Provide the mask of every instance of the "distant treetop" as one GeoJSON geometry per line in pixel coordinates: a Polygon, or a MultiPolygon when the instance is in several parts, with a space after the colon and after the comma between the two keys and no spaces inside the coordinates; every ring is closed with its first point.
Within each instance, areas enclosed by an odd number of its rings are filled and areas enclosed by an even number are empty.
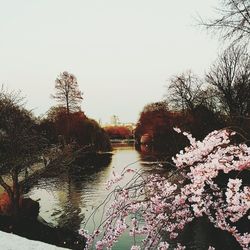
{"type": "Polygon", "coordinates": [[[72,112],[77,111],[80,109],[80,104],[83,98],[83,94],[79,89],[78,83],[76,77],[72,74],[67,72],[67,71],[63,71],[65,72],[60,73],[58,77],[56,78],[55,83],[55,87],[56,91],[55,95],[52,95],[52,98],[56,99],[56,100],[59,104],[60,105],[66,108],[68,114],[72,112]]]}

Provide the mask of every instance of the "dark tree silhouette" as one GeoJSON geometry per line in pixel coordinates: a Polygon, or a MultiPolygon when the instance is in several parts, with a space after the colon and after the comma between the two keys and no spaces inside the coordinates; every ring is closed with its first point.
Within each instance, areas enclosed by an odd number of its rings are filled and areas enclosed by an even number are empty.
{"type": "Polygon", "coordinates": [[[149,144],[153,145],[154,149],[157,151],[166,153],[166,155],[171,156],[178,152],[183,145],[186,145],[186,141],[184,137],[176,133],[173,129],[173,127],[179,127],[181,128],[185,125],[182,123],[190,123],[189,117],[184,118],[180,112],[174,112],[169,110],[166,101],[163,102],[157,102],[146,105],[141,113],[135,129],[135,139],[138,144],[149,144]]]}
{"type": "Polygon", "coordinates": [[[58,106],[54,107],[51,107],[47,113],[47,117],[46,117],[40,121],[40,128],[43,133],[49,142],[58,144],[65,146],[64,138],[68,135],[74,145],[81,148],[82,147],[87,149],[85,150],[92,150],[109,151],[111,148],[110,142],[107,133],[100,126],[95,120],[89,118],[85,115],[83,111],[73,112],[69,114],[70,126],[69,130],[67,127],[67,120],[68,118],[66,108],[58,106]]]}
{"type": "Polygon", "coordinates": [[[55,95],[52,95],[53,98],[57,100],[60,105],[66,108],[68,114],[74,111],[78,111],[80,108],[80,104],[83,98],[82,93],[79,89],[77,80],[75,76],[65,71],[59,75],[55,82],[55,87],[56,91],[55,95]]]}
{"type": "Polygon", "coordinates": [[[206,81],[210,84],[216,88],[221,105],[223,109],[230,117],[241,116],[248,116],[250,109],[250,57],[247,51],[245,46],[231,46],[222,53],[222,54],[210,69],[209,73],[206,76],[206,81]]]}
{"type": "Polygon", "coordinates": [[[201,80],[190,71],[186,71],[188,72],[179,75],[173,76],[170,80],[170,84],[168,88],[168,92],[166,96],[168,101],[170,102],[175,109],[184,111],[185,110],[192,110],[198,105],[202,102],[204,94],[202,91],[202,84],[201,80]]]}
{"type": "Polygon", "coordinates": [[[70,130],[70,113],[75,112],[80,110],[80,104],[83,98],[82,93],[79,89],[77,80],[75,76],[65,71],[59,75],[55,82],[55,87],[56,91],[55,95],[52,95],[53,98],[57,100],[60,106],[65,108],[67,113],[66,128],[66,138],[65,138],[68,144],[70,141],[70,134],[69,136],[70,130]]]}
{"type": "Polygon", "coordinates": [[[213,19],[207,20],[200,19],[201,24],[205,26],[208,30],[212,30],[217,33],[219,33],[223,40],[233,39],[234,42],[239,41],[249,41],[250,35],[250,0],[222,0],[221,3],[221,7],[216,9],[217,17],[213,19]]]}
{"type": "Polygon", "coordinates": [[[21,98],[13,92],[9,93],[1,89],[0,94],[0,167],[0,184],[6,191],[10,199],[12,206],[12,213],[16,216],[19,212],[19,203],[21,194],[20,175],[25,173],[25,170],[41,160],[42,153],[46,146],[46,142],[41,135],[37,132],[35,120],[30,112],[25,109],[20,102],[21,98]],[[6,182],[6,175],[11,175],[11,183],[6,182]]]}

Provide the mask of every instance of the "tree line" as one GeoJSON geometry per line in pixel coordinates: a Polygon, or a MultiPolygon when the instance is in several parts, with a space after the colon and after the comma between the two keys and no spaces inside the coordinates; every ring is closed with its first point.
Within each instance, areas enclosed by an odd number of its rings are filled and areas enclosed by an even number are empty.
{"type": "Polygon", "coordinates": [[[41,174],[51,168],[58,168],[63,167],[65,170],[76,158],[81,156],[84,152],[93,151],[110,151],[111,145],[107,133],[99,125],[95,120],[88,118],[80,108],[80,104],[83,98],[75,76],[67,72],[62,72],[55,81],[55,94],[51,96],[58,102],[58,106],[52,106],[43,118],[35,117],[33,113],[25,108],[24,99],[19,92],[9,91],[2,86],[0,90],[0,184],[5,191],[0,200],[0,213],[6,213],[16,217],[22,215],[22,206],[24,186],[29,182],[32,177],[38,179],[41,174]]]}
{"type": "Polygon", "coordinates": [[[233,44],[223,52],[213,64],[203,78],[196,75],[191,71],[187,71],[178,75],[176,75],[170,78],[167,92],[163,101],[146,105],[140,115],[135,132],[138,144],[143,135],[147,134],[153,138],[154,145],[160,149],[173,153],[177,153],[179,149],[185,145],[185,140],[181,142],[177,137],[178,135],[171,129],[176,126],[191,132],[197,138],[202,139],[211,131],[225,127],[229,127],[241,133],[248,140],[250,137],[250,56],[247,49],[247,45],[233,44]]]}

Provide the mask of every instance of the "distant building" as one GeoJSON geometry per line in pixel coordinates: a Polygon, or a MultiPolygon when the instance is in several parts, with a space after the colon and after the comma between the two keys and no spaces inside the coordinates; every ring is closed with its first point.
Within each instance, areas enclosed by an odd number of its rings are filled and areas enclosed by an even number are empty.
{"type": "Polygon", "coordinates": [[[114,115],[112,116],[111,116],[110,120],[110,124],[114,126],[117,126],[119,124],[119,120],[118,116],[114,115]]]}
{"type": "Polygon", "coordinates": [[[120,122],[120,120],[118,116],[114,115],[112,117],[111,115],[110,122],[111,123],[107,123],[103,124],[99,122],[99,123],[102,127],[117,126],[127,127],[128,128],[132,131],[135,129],[136,125],[135,123],[129,122],[120,122]]]}

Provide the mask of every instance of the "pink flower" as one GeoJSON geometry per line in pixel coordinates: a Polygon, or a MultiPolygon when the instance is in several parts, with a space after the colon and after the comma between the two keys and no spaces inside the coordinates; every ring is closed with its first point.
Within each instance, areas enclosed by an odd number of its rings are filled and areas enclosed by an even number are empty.
{"type": "MultiPolygon", "coordinates": [[[[111,188],[116,183],[122,179],[127,173],[134,173],[133,180],[123,187],[117,188],[113,191],[113,197],[106,211],[106,218],[100,224],[97,230],[90,234],[80,231],[87,239],[87,245],[93,244],[100,236],[102,240],[96,242],[96,249],[111,249],[113,245],[125,231],[129,230],[129,235],[135,239],[139,235],[144,235],[143,245],[143,249],[158,248],[158,250],[167,250],[169,246],[160,235],[168,234],[169,238],[176,238],[181,230],[196,217],[200,217],[206,215],[214,226],[230,233],[239,243],[243,249],[249,249],[250,239],[250,233],[239,233],[236,226],[232,226],[229,222],[236,222],[249,212],[250,204],[250,187],[246,186],[242,187],[242,180],[238,178],[233,179],[229,179],[226,189],[222,189],[214,182],[220,172],[227,173],[234,171],[240,171],[250,166],[250,147],[244,144],[236,145],[230,145],[230,137],[233,133],[226,130],[214,131],[206,136],[203,141],[197,141],[191,134],[184,132],[183,134],[190,140],[190,145],[183,150],[172,159],[178,170],[175,175],[170,173],[171,178],[166,175],[155,174],[151,175],[139,173],[129,168],[124,170],[121,175],[113,172],[113,176],[107,184],[107,188],[111,188]],[[102,226],[102,232],[99,230],[102,226]]],[[[141,249],[141,246],[133,245],[130,249],[135,250],[141,249]]],[[[182,250],[186,247],[177,244],[176,250],[182,250]]],[[[181,129],[173,128],[176,132],[180,133],[181,129]]],[[[213,250],[213,246],[208,249],[213,250]]]]}
{"type": "Polygon", "coordinates": [[[161,250],[167,250],[169,248],[169,244],[166,242],[160,242],[158,248],[156,249],[161,250]]]}
{"type": "Polygon", "coordinates": [[[174,131],[178,132],[176,133],[181,133],[181,130],[177,127],[172,128],[174,129],[174,131]]]}
{"type": "Polygon", "coordinates": [[[131,250],[140,250],[142,248],[139,246],[133,245],[131,248],[131,250]]]}
{"type": "Polygon", "coordinates": [[[96,244],[96,250],[102,250],[104,247],[104,245],[102,241],[98,241],[96,244]]]}

